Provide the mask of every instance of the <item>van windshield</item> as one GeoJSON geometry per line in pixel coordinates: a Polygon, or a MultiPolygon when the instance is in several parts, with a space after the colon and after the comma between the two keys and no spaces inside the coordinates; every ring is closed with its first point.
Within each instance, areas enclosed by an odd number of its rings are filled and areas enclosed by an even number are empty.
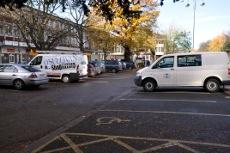
{"type": "Polygon", "coordinates": [[[30,65],[39,65],[43,62],[42,61],[43,56],[37,56],[33,61],[32,60],[30,65]]]}

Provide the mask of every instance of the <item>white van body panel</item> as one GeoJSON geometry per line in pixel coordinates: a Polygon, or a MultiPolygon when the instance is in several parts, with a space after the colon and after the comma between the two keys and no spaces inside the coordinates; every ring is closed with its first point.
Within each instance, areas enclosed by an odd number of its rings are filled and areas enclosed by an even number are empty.
{"type": "Polygon", "coordinates": [[[175,82],[176,76],[175,71],[171,70],[170,69],[170,68],[161,69],[157,69],[153,72],[149,67],[148,69],[145,70],[147,71],[143,71],[143,79],[148,78],[153,78],[158,82],[158,86],[175,86],[175,82]]]}
{"type": "Polygon", "coordinates": [[[143,86],[143,82],[147,79],[153,79],[156,83],[157,87],[163,87],[170,86],[168,87],[179,86],[204,86],[206,82],[205,81],[209,78],[214,78],[219,81],[220,85],[226,84],[230,84],[229,64],[229,60],[226,52],[199,52],[195,53],[185,53],[171,54],[165,55],[160,58],[153,63],[150,67],[147,67],[138,71],[135,80],[135,84],[139,86],[143,86]]]}
{"type": "Polygon", "coordinates": [[[70,76],[72,82],[73,81],[78,80],[82,78],[86,78],[88,75],[87,67],[88,61],[87,56],[83,54],[38,54],[27,64],[32,65],[39,69],[46,71],[48,75],[49,79],[61,80],[62,79],[64,75],[66,75],[70,76]]]}

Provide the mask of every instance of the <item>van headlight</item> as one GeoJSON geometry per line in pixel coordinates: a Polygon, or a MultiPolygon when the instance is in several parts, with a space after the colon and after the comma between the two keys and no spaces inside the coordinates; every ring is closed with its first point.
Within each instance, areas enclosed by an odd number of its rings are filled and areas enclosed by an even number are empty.
{"type": "Polygon", "coordinates": [[[141,76],[141,72],[136,72],[136,76],[141,76]]]}

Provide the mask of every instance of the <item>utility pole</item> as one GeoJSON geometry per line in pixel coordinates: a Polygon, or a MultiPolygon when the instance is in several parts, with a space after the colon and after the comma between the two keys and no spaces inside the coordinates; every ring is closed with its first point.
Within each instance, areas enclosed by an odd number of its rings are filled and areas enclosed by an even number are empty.
{"type": "MultiPolygon", "coordinates": [[[[195,33],[195,26],[196,12],[196,1],[198,0],[193,0],[194,3],[193,8],[193,44],[192,49],[194,49],[195,33]]],[[[184,6],[189,7],[190,6],[189,1],[190,0],[188,0],[187,4],[184,6]]],[[[205,4],[203,0],[202,0],[202,3],[199,5],[204,6],[205,4]]]]}

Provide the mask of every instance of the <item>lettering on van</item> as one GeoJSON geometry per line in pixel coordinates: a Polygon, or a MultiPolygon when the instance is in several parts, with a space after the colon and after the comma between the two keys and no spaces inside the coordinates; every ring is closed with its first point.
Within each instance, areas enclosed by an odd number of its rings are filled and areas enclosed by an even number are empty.
{"type": "Polygon", "coordinates": [[[165,73],[164,76],[166,78],[170,78],[170,74],[169,73],[165,73]]]}
{"type": "Polygon", "coordinates": [[[53,71],[56,70],[68,69],[72,68],[76,68],[76,62],[75,64],[76,58],[75,56],[61,56],[61,57],[45,58],[44,61],[45,69],[52,69],[53,71]]]}

